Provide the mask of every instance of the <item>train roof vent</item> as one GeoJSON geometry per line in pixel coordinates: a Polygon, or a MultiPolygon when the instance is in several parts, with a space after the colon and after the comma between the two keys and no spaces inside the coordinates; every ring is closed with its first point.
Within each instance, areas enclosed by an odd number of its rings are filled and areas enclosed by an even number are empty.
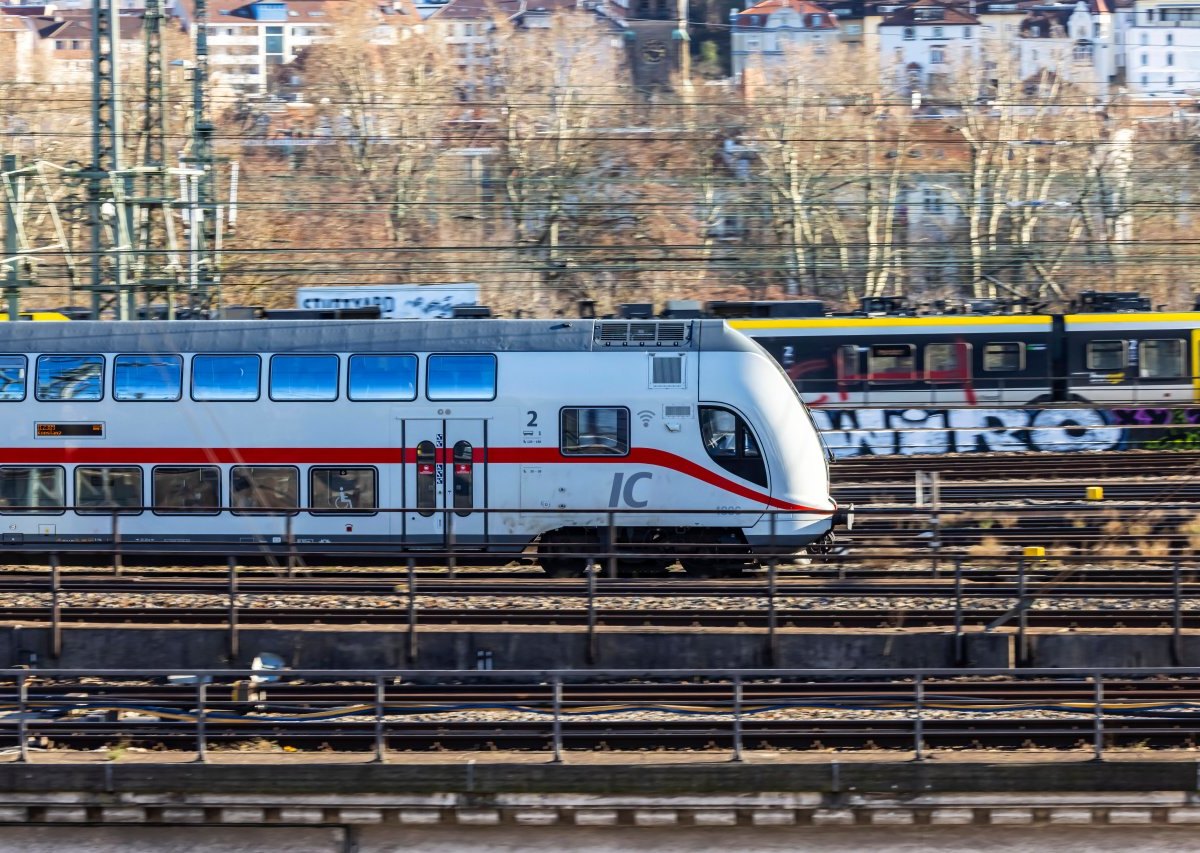
{"type": "Polygon", "coordinates": [[[682,346],[690,340],[691,322],[633,321],[597,321],[594,339],[605,346],[682,346]]]}

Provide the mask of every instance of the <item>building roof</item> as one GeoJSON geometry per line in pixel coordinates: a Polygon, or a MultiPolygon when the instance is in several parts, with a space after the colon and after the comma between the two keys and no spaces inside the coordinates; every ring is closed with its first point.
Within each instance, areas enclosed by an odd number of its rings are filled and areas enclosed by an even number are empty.
{"type": "MultiPolygon", "coordinates": [[[[31,19],[39,37],[43,39],[58,39],[87,40],[89,50],[92,33],[91,14],[89,10],[81,11],[61,11],[52,16],[41,16],[31,19]]],[[[136,40],[141,38],[143,29],[143,20],[140,13],[135,15],[122,14],[118,17],[119,39],[124,40],[136,40]]]]}
{"type": "Polygon", "coordinates": [[[917,0],[884,17],[879,26],[902,26],[906,27],[956,25],[979,25],[979,18],[955,4],[933,0],[917,0]]]}
{"type": "Polygon", "coordinates": [[[830,30],[837,29],[837,20],[834,14],[811,0],[762,0],[759,3],[737,14],[734,20],[735,26],[742,28],[767,27],[770,17],[775,14],[790,10],[802,15],[803,29],[814,30],[830,30]],[[812,20],[818,21],[815,26],[811,25],[812,20]],[[817,16],[815,19],[809,16],[817,16]]]}
{"type": "Polygon", "coordinates": [[[449,0],[451,1],[431,14],[429,19],[474,21],[481,20],[491,20],[497,17],[517,18],[530,13],[543,13],[575,9],[580,7],[577,0],[449,0]]]}

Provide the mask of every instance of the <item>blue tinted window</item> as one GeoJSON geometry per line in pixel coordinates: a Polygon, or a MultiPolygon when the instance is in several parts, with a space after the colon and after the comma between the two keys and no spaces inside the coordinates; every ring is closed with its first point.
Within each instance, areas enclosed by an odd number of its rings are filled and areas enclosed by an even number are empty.
{"type": "Polygon", "coordinates": [[[177,355],[122,355],[116,357],[114,365],[114,399],[129,401],[171,401],[180,399],[182,380],[182,357],[177,355]]]}
{"type": "Polygon", "coordinates": [[[271,359],[270,376],[270,397],[275,400],[312,401],[337,399],[338,389],[338,357],[333,355],[310,355],[294,356],[275,356],[271,359]]]}
{"type": "Polygon", "coordinates": [[[37,399],[48,401],[62,400],[93,401],[102,399],[103,356],[40,356],[38,360],[36,394],[37,399]]]}
{"type": "Polygon", "coordinates": [[[353,400],[414,400],[417,394],[416,387],[417,358],[413,355],[352,355],[349,360],[349,398],[353,400]]]}
{"type": "Polygon", "coordinates": [[[432,355],[428,360],[427,395],[430,400],[490,400],[496,397],[496,359],[494,355],[432,355]]]}
{"type": "Polygon", "coordinates": [[[19,355],[5,355],[0,357],[0,401],[19,401],[24,399],[26,395],[26,384],[27,366],[26,357],[19,355]]]}
{"type": "Polygon", "coordinates": [[[192,360],[192,395],[195,400],[214,401],[234,401],[257,400],[259,395],[260,358],[255,355],[197,355],[192,360]]]}

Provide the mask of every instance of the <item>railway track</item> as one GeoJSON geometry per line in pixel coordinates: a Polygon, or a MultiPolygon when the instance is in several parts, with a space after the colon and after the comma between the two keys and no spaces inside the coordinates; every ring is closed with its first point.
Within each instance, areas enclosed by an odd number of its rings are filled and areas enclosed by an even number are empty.
{"type": "Polygon", "coordinates": [[[831,467],[831,478],[836,485],[895,482],[912,482],[917,472],[936,473],[944,479],[1025,478],[1032,480],[1074,480],[1084,473],[1090,478],[1145,477],[1148,473],[1169,472],[1176,474],[1200,473],[1200,451],[1106,451],[1094,453],[927,454],[906,456],[850,457],[837,460],[831,467]]]}

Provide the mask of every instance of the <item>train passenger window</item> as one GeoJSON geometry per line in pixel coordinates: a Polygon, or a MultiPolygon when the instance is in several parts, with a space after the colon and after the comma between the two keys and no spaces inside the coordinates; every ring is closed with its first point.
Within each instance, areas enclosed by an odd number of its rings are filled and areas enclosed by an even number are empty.
{"type": "Polygon", "coordinates": [[[915,378],[915,346],[908,344],[877,344],[869,347],[868,354],[868,381],[873,382],[884,382],[909,381],[915,378]]]}
{"type": "Polygon", "coordinates": [[[270,399],[280,401],[323,401],[336,400],[338,395],[338,357],[334,355],[275,355],[270,360],[270,399]]]}
{"type": "Polygon", "coordinates": [[[234,514],[290,514],[299,508],[299,482],[298,469],[287,466],[234,466],[230,474],[230,505],[234,514]]]}
{"type": "Polygon", "coordinates": [[[837,372],[839,382],[844,383],[861,380],[860,353],[859,346],[852,344],[845,344],[838,347],[837,354],[837,372]]]}
{"type": "Polygon", "coordinates": [[[630,440],[629,409],[617,407],[589,407],[585,408],[563,408],[560,413],[560,451],[565,456],[623,456],[629,454],[630,440]]]}
{"type": "Polygon", "coordinates": [[[1183,377],[1187,376],[1185,341],[1181,339],[1144,340],[1140,347],[1140,359],[1139,364],[1140,376],[1148,378],[1183,377]]]}
{"type": "Polygon", "coordinates": [[[406,401],[417,399],[417,359],[415,355],[352,355],[349,359],[349,376],[348,395],[350,400],[369,401],[373,400],[406,401]]]}
{"type": "Polygon", "coordinates": [[[65,505],[65,471],[59,467],[0,467],[0,514],[63,514],[65,505]]]}
{"type": "Polygon", "coordinates": [[[1025,366],[1025,351],[1024,344],[1020,342],[994,342],[985,344],[983,350],[983,361],[982,365],[985,372],[1014,372],[1023,370],[1025,366]]]}
{"type": "Polygon", "coordinates": [[[924,350],[925,372],[926,380],[930,382],[955,382],[970,378],[971,373],[970,354],[970,344],[963,342],[935,343],[926,345],[924,350]]]}
{"type": "Polygon", "coordinates": [[[139,514],[143,507],[143,476],[141,467],[90,467],[80,466],[75,469],[75,501],[77,514],[106,514],[119,509],[121,514],[139,514]]]}
{"type": "Polygon", "coordinates": [[[491,400],[496,398],[497,369],[496,356],[488,354],[458,355],[430,355],[427,364],[427,396],[429,400],[491,400]]]}
{"type": "Polygon", "coordinates": [[[260,397],[259,381],[261,361],[258,355],[195,355],[192,360],[192,398],[198,401],[254,401],[260,397]]]}
{"type": "Polygon", "coordinates": [[[102,397],[104,360],[102,356],[84,355],[52,356],[44,355],[38,357],[37,368],[36,399],[44,401],[71,400],[76,401],[99,401],[102,397]]]}
{"type": "Polygon", "coordinates": [[[0,360],[0,401],[20,401],[25,399],[26,391],[27,359],[22,355],[1,355],[0,360]]]}
{"type": "Polygon", "coordinates": [[[764,487],[768,484],[766,470],[757,442],[748,426],[743,419],[731,411],[713,407],[701,407],[699,412],[701,436],[706,451],[721,467],[740,477],[764,487]]]}
{"type": "Polygon", "coordinates": [[[378,507],[377,498],[377,473],[375,468],[333,468],[315,467],[310,470],[309,507],[313,513],[360,514],[369,514],[378,507]]]}
{"type": "Polygon", "coordinates": [[[182,357],[177,355],[118,355],[114,361],[114,399],[124,401],[174,401],[180,399],[182,383],[182,357]]]}
{"type": "Polygon", "coordinates": [[[194,467],[155,467],[152,472],[152,505],[156,514],[218,514],[221,508],[220,489],[220,469],[214,465],[194,467]]]}
{"type": "Polygon", "coordinates": [[[1126,366],[1126,340],[1095,340],[1088,342],[1086,350],[1086,362],[1088,370],[1107,371],[1123,371],[1126,366]]]}

